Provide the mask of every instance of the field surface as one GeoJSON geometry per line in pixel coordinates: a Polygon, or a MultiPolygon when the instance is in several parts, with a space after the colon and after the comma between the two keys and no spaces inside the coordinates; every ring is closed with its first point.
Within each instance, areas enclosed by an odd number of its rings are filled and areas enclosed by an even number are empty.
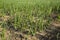
{"type": "MultiPolygon", "coordinates": [[[[60,0],[0,0],[0,40],[41,40],[38,38],[42,38],[40,36],[45,34],[46,33],[42,31],[46,31],[44,30],[48,25],[48,27],[52,25],[56,26],[57,29],[57,27],[60,28],[60,0]]],[[[58,35],[59,34],[60,36],[60,33],[56,34],[58,35]]],[[[44,40],[44,38],[42,39],[44,40]]]]}

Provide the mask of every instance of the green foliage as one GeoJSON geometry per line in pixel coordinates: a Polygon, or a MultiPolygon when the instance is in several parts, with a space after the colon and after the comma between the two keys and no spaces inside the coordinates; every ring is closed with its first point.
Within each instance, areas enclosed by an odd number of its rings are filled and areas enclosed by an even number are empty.
{"type": "Polygon", "coordinates": [[[45,20],[49,20],[45,18],[48,17],[52,12],[52,8],[53,10],[56,5],[57,9],[60,5],[60,1],[58,0],[42,0],[44,1],[40,0],[0,0],[0,10],[1,8],[4,15],[9,15],[11,18],[6,22],[5,27],[7,24],[8,28],[11,24],[17,31],[17,29],[21,31],[23,31],[29,29],[29,32],[33,34],[37,31],[39,31],[43,30],[45,22],[45,20]]]}
{"type": "Polygon", "coordinates": [[[5,35],[5,29],[2,29],[2,32],[0,32],[0,36],[2,40],[6,40],[5,35]]]}

